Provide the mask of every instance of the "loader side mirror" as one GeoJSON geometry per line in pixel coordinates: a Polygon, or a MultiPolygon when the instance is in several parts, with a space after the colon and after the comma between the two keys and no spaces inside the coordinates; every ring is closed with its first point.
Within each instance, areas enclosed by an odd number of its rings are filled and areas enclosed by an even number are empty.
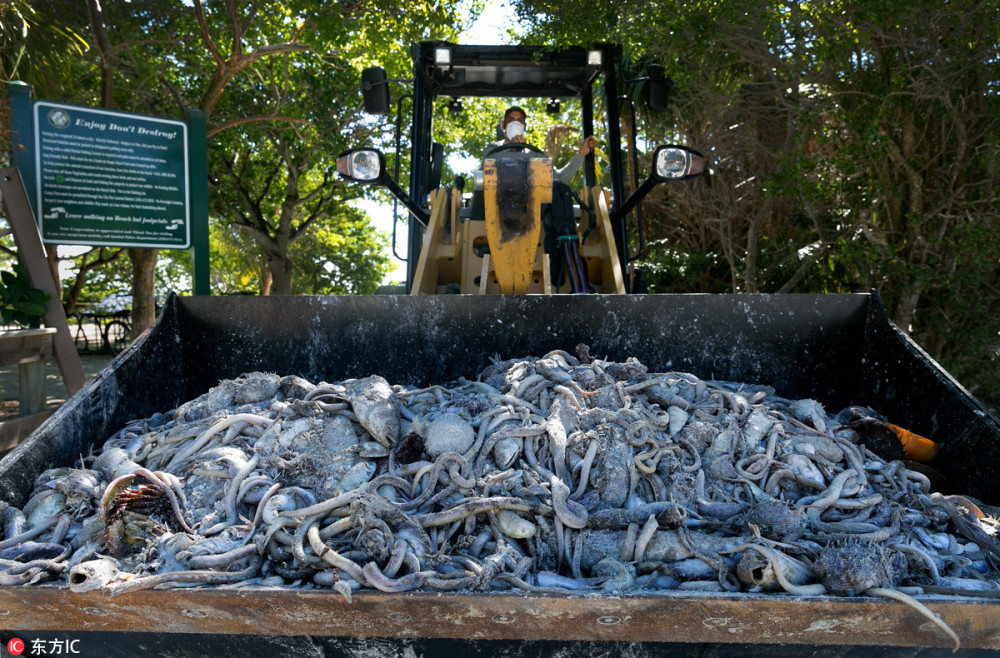
{"type": "Polygon", "coordinates": [[[672,87],[672,83],[670,79],[665,77],[663,67],[658,65],[651,65],[648,70],[645,83],[642,90],[643,97],[649,110],[655,112],[662,112],[666,110],[668,106],[670,93],[672,87]]]}
{"type": "Polygon", "coordinates": [[[363,70],[361,82],[361,86],[365,110],[367,114],[382,115],[388,115],[390,111],[390,99],[387,76],[384,67],[370,67],[363,70]]]}
{"type": "Polygon", "coordinates": [[[666,145],[655,148],[653,159],[653,170],[644,182],[610,214],[610,219],[613,225],[623,220],[626,215],[657,185],[664,182],[684,180],[696,177],[705,173],[705,157],[699,152],[686,146],[676,145],[666,145]]]}
{"type": "Polygon", "coordinates": [[[654,166],[650,177],[657,182],[663,182],[677,180],[684,180],[701,175],[705,170],[705,158],[700,152],[684,146],[676,145],[659,146],[655,151],[653,160],[654,166]]]}
{"type": "Polygon", "coordinates": [[[364,183],[373,183],[385,186],[389,192],[405,205],[416,220],[426,228],[430,220],[429,213],[411,198],[386,171],[384,154],[379,150],[371,148],[355,148],[342,152],[337,158],[337,171],[344,178],[352,181],[364,183]]]}
{"type": "Polygon", "coordinates": [[[346,179],[358,182],[369,183],[377,183],[382,181],[385,176],[385,159],[383,154],[376,149],[364,148],[356,148],[341,153],[337,160],[337,171],[346,179]]]}

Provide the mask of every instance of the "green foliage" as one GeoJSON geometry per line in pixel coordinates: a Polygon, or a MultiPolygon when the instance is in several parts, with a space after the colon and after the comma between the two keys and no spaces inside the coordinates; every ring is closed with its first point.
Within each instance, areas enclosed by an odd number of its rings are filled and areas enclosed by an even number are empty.
{"type": "MultiPolygon", "coordinates": [[[[84,305],[91,305],[98,304],[111,295],[119,295],[127,293],[130,289],[131,281],[131,269],[127,258],[121,257],[110,263],[91,271],[81,287],[77,302],[84,305]]],[[[63,298],[67,299],[71,293],[70,287],[76,282],[68,279],[63,286],[63,298]]]]}
{"type": "MultiPolygon", "coordinates": [[[[85,310],[116,311],[130,309],[132,267],[127,257],[119,257],[108,263],[91,269],[80,285],[80,289],[74,300],[74,307],[69,313],[85,310]]],[[[183,250],[163,250],[156,264],[154,294],[157,303],[161,302],[169,292],[191,293],[191,261],[190,252],[183,250]]],[[[63,280],[63,306],[73,295],[73,288],[78,282],[74,279],[63,280]]],[[[82,260],[88,258],[89,254],[82,254],[73,258],[76,268],[82,267],[82,260]]]]}
{"type": "Polygon", "coordinates": [[[267,267],[266,261],[260,249],[248,234],[234,225],[221,222],[212,222],[210,233],[210,264],[211,278],[210,285],[213,294],[260,294],[267,267]]]}
{"type": "MultiPolygon", "coordinates": [[[[143,3],[42,0],[30,3],[14,0],[13,9],[32,14],[29,30],[16,42],[23,45],[18,71],[42,98],[183,118],[188,110],[196,107],[208,112],[213,267],[232,267],[232,272],[213,272],[213,290],[261,289],[255,284],[272,277],[276,293],[300,287],[292,278],[313,265],[290,260],[313,252],[295,248],[296,241],[309,239],[366,262],[338,265],[339,277],[312,277],[320,289],[369,290],[368,276],[382,267],[382,257],[354,238],[339,242],[320,237],[321,232],[341,235],[345,204],[363,191],[340,184],[334,170],[334,158],[342,149],[383,136],[386,126],[361,114],[360,69],[377,62],[387,67],[390,77],[407,77],[410,66],[409,42],[427,39],[455,39],[482,3],[472,3],[470,14],[455,0],[402,5],[374,0],[364,0],[327,7],[300,0],[273,0],[252,4],[152,0],[143,3]],[[87,5],[99,9],[103,31],[92,21],[87,5]]],[[[186,262],[169,258],[156,277],[171,276],[170,287],[184,287],[186,262]]],[[[83,288],[84,299],[96,297],[111,284],[101,279],[83,288]]],[[[9,33],[4,22],[0,35],[6,47],[9,33]]],[[[365,226],[343,234],[372,233],[365,226]]],[[[13,49],[3,49],[4,62],[13,49]]],[[[117,278],[109,271],[102,279],[117,278]]]]}
{"type": "MultiPolygon", "coordinates": [[[[295,265],[292,275],[292,294],[372,294],[391,267],[387,256],[388,236],[373,229],[368,219],[362,211],[345,204],[340,206],[337,216],[305,234],[290,247],[290,256],[295,265]]],[[[267,259],[262,249],[243,231],[234,226],[218,224],[211,232],[211,251],[212,289],[214,294],[260,294],[266,278],[267,259]]]]}
{"type": "MultiPolygon", "coordinates": [[[[367,192],[362,186],[344,186],[335,172],[335,156],[349,146],[385,142],[388,125],[361,115],[360,70],[377,62],[388,69],[390,77],[403,77],[410,66],[408,45],[411,40],[454,37],[459,24],[452,18],[454,3],[433,3],[401,6],[361,1],[337,12],[317,11],[313,4],[285,3],[291,19],[269,29],[287,43],[299,37],[310,48],[255,63],[251,75],[235,77],[215,109],[216,115],[239,116],[252,106],[260,114],[283,119],[238,124],[234,120],[221,126],[233,125],[214,135],[214,147],[210,158],[213,216],[244,231],[256,242],[276,294],[289,294],[296,290],[323,291],[368,290],[367,275],[383,268],[380,255],[366,248],[355,248],[357,239],[333,240],[331,235],[354,235],[354,229],[345,232],[341,221],[351,200],[367,192]],[[353,264],[339,263],[336,277],[317,271],[312,255],[318,244],[324,249],[345,249],[342,255],[364,260],[353,264]],[[312,247],[297,244],[308,240],[312,247]]],[[[247,285],[254,267],[245,268],[238,278],[247,285]]],[[[342,260],[334,254],[328,264],[342,260]]],[[[359,233],[370,233],[366,223],[359,233]]]]}
{"type": "Polygon", "coordinates": [[[726,293],[731,291],[731,282],[725,280],[726,267],[724,258],[719,254],[675,250],[663,241],[658,241],[648,246],[649,254],[642,267],[646,270],[648,292],[665,294],[684,293],[726,293]]]}
{"type": "Polygon", "coordinates": [[[390,259],[385,255],[389,237],[381,232],[373,230],[363,212],[354,208],[344,206],[338,217],[311,232],[296,242],[292,249],[292,256],[297,265],[293,281],[293,292],[297,294],[373,294],[390,267],[390,259]]]}
{"type": "Polygon", "coordinates": [[[4,324],[14,323],[27,327],[32,326],[37,327],[41,318],[46,312],[46,304],[50,298],[48,294],[40,290],[32,288],[27,271],[19,264],[14,266],[13,271],[0,271],[0,320],[4,324]]]}
{"type": "Polygon", "coordinates": [[[644,207],[649,248],[644,262],[653,291],[845,292],[877,289],[895,322],[972,389],[995,400],[1000,379],[1000,269],[996,265],[997,228],[1000,224],[1000,28],[998,0],[957,0],[929,5],[902,1],[790,3],[737,0],[690,2],[623,0],[521,0],[517,11],[531,30],[528,40],[566,45],[609,41],[623,43],[633,63],[659,62],[674,82],[671,109],[660,118],[640,113],[637,129],[648,143],[679,141],[697,147],[712,158],[712,186],[700,180],[654,194],[644,207]]]}

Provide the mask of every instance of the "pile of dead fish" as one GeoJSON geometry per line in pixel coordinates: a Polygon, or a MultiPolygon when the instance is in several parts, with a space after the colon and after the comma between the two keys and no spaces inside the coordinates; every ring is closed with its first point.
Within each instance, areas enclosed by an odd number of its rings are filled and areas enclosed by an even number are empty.
{"type": "Polygon", "coordinates": [[[22,585],[62,579],[75,591],[102,588],[115,592],[190,584],[331,587],[348,598],[361,587],[393,592],[413,590],[630,592],[667,590],[904,596],[922,591],[989,596],[997,592],[995,526],[972,500],[933,493],[928,478],[900,461],[886,461],[869,450],[844,415],[828,416],[816,400],[785,400],[766,387],[702,380],[686,372],[652,373],[634,358],[622,363],[591,359],[583,349],[575,357],[560,350],[540,357],[495,362],[474,380],[416,389],[391,385],[379,376],[315,385],[299,377],[257,373],[226,381],[174,411],[129,423],[77,466],[42,472],[24,509],[2,509],[0,585],[22,585]]]}

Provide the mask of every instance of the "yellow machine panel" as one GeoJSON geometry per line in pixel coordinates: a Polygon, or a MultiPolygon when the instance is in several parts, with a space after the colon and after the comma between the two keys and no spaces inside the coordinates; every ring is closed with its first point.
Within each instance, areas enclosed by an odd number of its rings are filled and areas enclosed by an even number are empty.
{"type": "Polygon", "coordinates": [[[512,159],[488,158],[483,165],[486,233],[490,250],[490,256],[500,292],[506,294],[523,294],[529,292],[541,231],[541,204],[552,202],[552,171],[551,160],[546,158],[512,159]],[[505,176],[515,179],[516,194],[509,194],[517,200],[505,199],[498,191],[505,176]]]}
{"type": "MultiPolygon", "coordinates": [[[[428,227],[425,231],[411,294],[496,294],[501,292],[493,250],[487,237],[489,221],[474,220],[462,205],[461,195],[458,190],[441,188],[431,194],[432,211],[428,227]]],[[[582,190],[582,196],[596,215],[594,221],[595,227],[581,244],[580,253],[592,292],[604,294],[625,294],[625,287],[617,252],[614,243],[608,208],[608,191],[600,187],[582,190]]],[[[542,231],[537,230],[532,238],[522,239],[519,244],[530,256],[520,255],[521,286],[528,285],[524,292],[531,294],[569,293],[569,285],[565,283],[558,291],[549,278],[549,259],[542,246],[542,231]]],[[[583,210],[578,230],[581,237],[591,222],[590,215],[583,210]]]]}

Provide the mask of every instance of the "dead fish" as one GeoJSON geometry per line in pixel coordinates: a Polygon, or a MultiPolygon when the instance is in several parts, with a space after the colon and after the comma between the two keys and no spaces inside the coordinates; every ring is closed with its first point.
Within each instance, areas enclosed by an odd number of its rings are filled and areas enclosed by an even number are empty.
{"type": "Polygon", "coordinates": [[[735,526],[741,531],[752,526],[757,527],[763,536],[780,541],[790,541],[799,537],[804,533],[802,512],[794,509],[782,501],[775,499],[761,501],[736,518],[735,526]]]}
{"type": "Polygon", "coordinates": [[[669,420],[668,428],[670,437],[675,437],[683,428],[690,417],[687,411],[677,406],[672,405],[667,408],[667,412],[669,420]]]}
{"type": "Polygon", "coordinates": [[[830,593],[845,596],[855,596],[871,588],[890,588],[894,586],[894,576],[889,557],[881,545],[874,542],[862,540],[846,540],[833,542],[824,549],[813,566],[813,571],[830,593]]]}
{"type": "Polygon", "coordinates": [[[760,452],[763,443],[774,425],[774,421],[765,410],[756,407],[750,414],[743,427],[743,456],[760,452]]]}
{"type": "Polygon", "coordinates": [[[400,413],[396,397],[387,381],[381,376],[375,375],[361,379],[347,380],[344,384],[346,391],[345,395],[361,425],[374,439],[391,449],[400,440],[400,413]]]}
{"type": "Polygon", "coordinates": [[[206,404],[210,413],[214,413],[224,409],[254,403],[273,398],[279,391],[281,379],[276,373],[251,372],[234,379],[224,380],[210,390],[206,396],[206,404]]]}
{"type": "Polygon", "coordinates": [[[822,404],[815,400],[811,399],[802,399],[793,401],[790,405],[789,409],[793,416],[798,420],[804,423],[809,423],[817,430],[823,434],[826,430],[826,414],[822,404]]]}
{"type": "Polygon", "coordinates": [[[741,583],[749,587],[760,587],[766,590],[773,590],[782,589],[782,579],[793,585],[804,585],[810,580],[811,574],[809,567],[804,563],[776,549],[747,546],[737,565],[737,576],[741,583]]]}
{"type": "Polygon", "coordinates": [[[621,509],[603,509],[592,512],[588,518],[588,528],[597,530],[604,529],[623,529],[634,523],[639,524],[644,523],[651,515],[656,517],[660,529],[675,529],[685,524],[687,513],[684,507],[671,502],[657,502],[645,504],[629,510],[621,509]]]}
{"type": "Polygon", "coordinates": [[[605,591],[619,591],[627,589],[631,587],[635,584],[635,568],[613,558],[604,558],[595,564],[591,570],[594,577],[607,578],[607,580],[602,584],[601,589],[605,591]]]}
{"type": "Polygon", "coordinates": [[[72,592],[80,593],[103,589],[110,589],[115,581],[119,580],[119,572],[117,560],[105,558],[100,558],[76,565],[70,569],[69,578],[69,587],[72,592]]]}
{"type": "Polygon", "coordinates": [[[429,423],[424,438],[424,450],[431,459],[436,459],[442,454],[449,452],[462,454],[468,450],[475,441],[476,433],[470,423],[456,414],[448,413],[438,417],[429,423]]]}
{"type": "Polygon", "coordinates": [[[346,472],[336,488],[335,495],[339,495],[356,489],[369,481],[376,471],[376,465],[370,461],[362,461],[357,463],[346,472]]]}
{"type": "Polygon", "coordinates": [[[26,523],[26,518],[23,512],[18,508],[11,506],[6,506],[0,516],[0,525],[2,525],[0,536],[5,540],[18,536],[24,532],[26,523]]]}
{"type": "Polygon", "coordinates": [[[509,537],[517,539],[527,539],[532,537],[537,533],[537,528],[535,524],[523,518],[513,511],[507,510],[499,510],[496,514],[497,521],[503,533],[509,537]]]}
{"type": "Polygon", "coordinates": [[[50,560],[58,557],[66,552],[65,547],[61,544],[31,541],[25,541],[0,551],[0,560],[7,560],[21,562],[27,562],[35,560],[50,560]]]}
{"type": "MultiPolygon", "coordinates": [[[[609,555],[617,555],[625,541],[627,531],[617,530],[593,530],[588,528],[581,531],[582,541],[582,549],[579,560],[582,568],[589,569],[609,555]]],[[[685,544],[678,534],[677,530],[656,530],[648,542],[644,554],[644,560],[656,562],[674,562],[696,556],[694,552],[685,544]]],[[[702,554],[714,555],[724,551],[733,549],[746,543],[742,538],[711,535],[700,532],[690,532],[689,538],[693,547],[702,554]]]]}
{"type": "Polygon", "coordinates": [[[495,465],[500,469],[505,469],[512,466],[520,455],[522,448],[522,440],[516,437],[507,437],[498,441],[494,447],[492,452],[495,465]]]}
{"type": "Polygon", "coordinates": [[[599,456],[594,481],[594,486],[600,494],[601,502],[609,508],[621,508],[624,504],[629,492],[629,466],[634,455],[631,446],[616,432],[605,444],[599,456]]]}
{"type": "Polygon", "coordinates": [[[33,495],[25,505],[22,511],[26,517],[26,529],[35,528],[57,514],[63,512],[66,504],[66,498],[63,494],[51,489],[42,489],[33,495]]]}
{"type": "Polygon", "coordinates": [[[121,448],[110,448],[103,451],[94,462],[92,468],[99,473],[106,481],[110,481],[134,471],[141,466],[131,459],[130,454],[125,450],[121,448]]]}

